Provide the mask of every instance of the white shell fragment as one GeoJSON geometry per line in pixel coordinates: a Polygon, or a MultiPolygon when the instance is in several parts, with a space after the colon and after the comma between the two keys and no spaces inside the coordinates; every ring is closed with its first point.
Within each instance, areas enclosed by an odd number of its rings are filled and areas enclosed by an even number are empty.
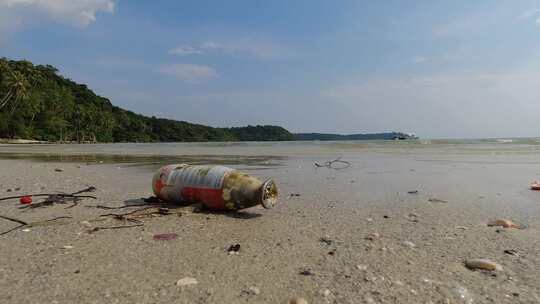
{"type": "Polygon", "coordinates": [[[178,286],[185,286],[198,284],[198,283],[197,279],[189,277],[185,277],[177,281],[176,284],[178,286]]]}

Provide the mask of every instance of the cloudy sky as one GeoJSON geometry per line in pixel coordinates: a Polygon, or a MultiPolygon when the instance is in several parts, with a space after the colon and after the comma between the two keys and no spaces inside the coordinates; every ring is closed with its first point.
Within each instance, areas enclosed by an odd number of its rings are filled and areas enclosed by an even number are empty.
{"type": "Polygon", "coordinates": [[[78,82],[85,83],[99,94],[108,97],[115,104],[139,113],[220,126],[239,126],[249,124],[278,124],[296,132],[329,132],[352,133],[398,130],[417,133],[423,137],[487,137],[540,136],[540,2],[536,0],[498,1],[494,0],[456,1],[265,0],[195,1],[163,0],[0,0],[0,56],[56,66],[62,74],[78,82]]]}

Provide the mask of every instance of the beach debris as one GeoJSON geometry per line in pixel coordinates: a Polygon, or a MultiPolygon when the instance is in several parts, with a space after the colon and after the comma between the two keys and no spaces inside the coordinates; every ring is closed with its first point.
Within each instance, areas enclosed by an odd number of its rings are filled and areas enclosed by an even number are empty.
{"type": "Polygon", "coordinates": [[[428,201],[434,203],[448,203],[448,201],[436,198],[429,198],[428,201]]]}
{"type": "Polygon", "coordinates": [[[540,182],[535,180],[535,181],[532,182],[530,186],[530,189],[534,191],[540,191],[540,182]]]}
{"type": "Polygon", "coordinates": [[[417,194],[420,192],[417,190],[412,190],[407,192],[409,194],[417,194]]]}
{"type": "Polygon", "coordinates": [[[97,197],[88,195],[80,195],[83,193],[92,192],[97,189],[94,187],[90,187],[71,193],[58,193],[50,194],[48,193],[30,194],[0,198],[0,201],[3,201],[15,199],[21,199],[28,196],[33,197],[46,197],[43,201],[35,203],[30,203],[20,207],[21,208],[35,208],[53,205],[54,204],[62,204],[71,203],[73,204],[65,208],[68,209],[77,206],[81,200],[86,198],[97,199],[97,197]]]}
{"type": "Polygon", "coordinates": [[[358,270],[362,271],[366,271],[368,267],[367,265],[363,264],[359,264],[355,266],[358,270]]]}
{"type": "Polygon", "coordinates": [[[373,218],[366,218],[366,221],[371,223],[372,221],[373,223],[373,218]]]}
{"type": "Polygon", "coordinates": [[[19,224],[19,225],[6,231],[2,232],[0,232],[0,236],[3,235],[7,234],[18,229],[25,227],[29,227],[44,226],[49,225],[53,222],[63,219],[70,219],[73,217],[67,216],[63,216],[57,217],[50,219],[33,222],[28,222],[12,217],[5,216],[0,214],[0,218],[19,224]]]}
{"type": "Polygon", "coordinates": [[[178,238],[178,234],[174,233],[164,233],[162,234],[157,234],[153,235],[153,239],[156,240],[163,241],[167,241],[174,240],[178,238]]]}
{"type": "Polygon", "coordinates": [[[455,229],[462,230],[467,230],[468,228],[469,227],[461,226],[456,226],[455,229]]]}
{"type": "Polygon", "coordinates": [[[308,304],[307,300],[303,299],[305,298],[299,297],[292,297],[294,298],[290,298],[288,302],[290,304],[308,304]]]}
{"type": "Polygon", "coordinates": [[[241,245],[239,244],[233,244],[228,247],[227,251],[229,255],[238,255],[240,250],[241,245]]]}
{"type": "Polygon", "coordinates": [[[54,171],[57,172],[62,172],[65,170],[61,168],[55,168],[54,171]]]}
{"type": "Polygon", "coordinates": [[[300,270],[299,274],[305,276],[311,276],[315,275],[315,273],[309,269],[305,268],[307,269],[304,269],[300,270]]]}
{"type": "Polygon", "coordinates": [[[474,303],[474,299],[471,293],[465,287],[461,286],[456,286],[451,289],[451,291],[458,300],[465,304],[472,304],[474,303]]]}
{"type": "Polygon", "coordinates": [[[388,219],[391,217],[387,215],[383,215],[383,218],[388,219]]]}
{"type": "Polygon", "coordinates": [[[496,219],[496,220],[489,221],[487,225],[491,227],[495,227],[512,228],[520,228],[520,225],[514,223],[510,220],[506,219],[496,219]]]}
{"type": "Polygon", "coordinates": [[[14,190],[10,189],[7,189],[6,192],[12,192],[14,190]]]}
{"type": "Polygon", "coordinates": [[[365,238],[366,240],[375,241],[379,239],[380,239],[380,234],[376,232],[372,232],[374,233],[371,233],[365,238]]]}
{"type": "Polygon", "coordinates": [[[518,250],[510,249],[508,250],[504,250],[504,253],[507,254],[515,256],[519,256],[518,252],[516,251],[518,250]]]}
{"type": "Polygon", "coordinates": [[[291,192],[290,197],[299,197],[302,196],[298,193],[292,193],[291,192]]]}
{"type": "Polygon", "coordinates": [[[470,259],[465,261],[465,266],[468,268],[472,270],[480,269],[481,270],[494,271],[498,271],[502,270],[502,267],[498,264],[488,259],[470,259]]]}
{"type": "Polygon", "coordinates": [[[333,249],[328,252],[328,254],[333,256],[333,254],[334,256],[337,250],[336,248],[333,249]]]}
{"type": "Polygon", "coordinates": [[[65,250],[72,249],[75,247],[71,245],[65,245],[61,247],[63,248],[61,249],[67,249],[65,250]]]}
{"type": "Polygon", "coordinates": [[[20,231],[25,232],[29,232],[32,230],[28,229],[23,229],[20,231]]]}
{"type": "Polygon", "coordinates": [[[80,224],[85,227],[88,228],[92,228],[93,226],[90,222],[85,220],[86,221],[81,221],[80,224]]]}
{"type": "Polygon", "coordinates": [[[324,295],[322,296],[327,297],[331,295],[331,291],[328,289],[324,289],[320,291],[321,295],[324,295]]]}
{"type": "Polygon", "coordinates": [[[331,245],[335,242],[327,235],[324,237],[322,237],[318,240],[321,242],[326,244],[327,245],[331,245]]]}
{"type": "Polygon", "coordinates": [[[345,169],[350,167],[352,165],[350,162],[342,160],[342,157],[338,157],[337,159],[330,161],[325,162],[321,164],[317,163],[315,163],[315,167],[318,168],[325,167],[330,169],[339,170],[345,169]]]}
{"type": "Polygon", "coordinates": [[[198,282],[196,278],[188,277],[184,277],[186,278],[179,279],[176,283],[177,286],[185,286],[194,285],[198,284],[198,282]]]}
{"type": "Polygon", "coordinates": [[[160,168],[153,178],[152,184],[154,193],[161,200],[172,203],[200,203],[207,208],[215,210],[240,210],[258,205],[262,205],[265,209],[273,208],[277,202],[278,188],[273,180],[262,181],[254,177],[234,169],[222,166],[174,164],[160,168]]]}
{"type": "Polygon", "coordinates": [[[27,204],[31,204],[32,202],[32,197],[30,196],[24,196],[20,198],[20,203],[25,205],[27,204]]]}
{"type": "Polygon", "coordinates": [[[411,248],[415,248],[416,246],[413,242],[407,241],[403,241],[402,244],[404,247],[411,248]]]}
{"type": "Polygon", "coordinates": [[[242,291],[243,294],[250,295],[259,295],[261,291],[260,290],[258,287],[255,286],[251,286],[247,289],[242,291]]]}

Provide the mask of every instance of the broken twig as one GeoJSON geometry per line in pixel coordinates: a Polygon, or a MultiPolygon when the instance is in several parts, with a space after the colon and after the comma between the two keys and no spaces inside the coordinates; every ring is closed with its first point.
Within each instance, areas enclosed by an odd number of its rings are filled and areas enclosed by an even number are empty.
{"type": "Polygon", "coordinates": [[[352,165],[350,162],[340,159],[343,157],[338,157],[337,159],[330,161],[328,161],[323,164],[315,163],[315,166],[318,168],[325,167],[331,169],[338,170],[345,169],[351,166],[352,165]]]}

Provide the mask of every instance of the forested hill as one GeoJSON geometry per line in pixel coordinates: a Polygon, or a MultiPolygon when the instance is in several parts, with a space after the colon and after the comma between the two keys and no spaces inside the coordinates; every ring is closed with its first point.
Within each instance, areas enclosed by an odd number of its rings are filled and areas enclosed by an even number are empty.
{"type": "Polygon", "coordinates": [[[0,138],[15,138],[51,141],[98,142],[170,142],[193,141],[271,141],[294,140],[294,135],[280,126],[253,126],[233,128],[217,128],[185,122],[140,115],[115,106],[106,98],[97,95],[83,84],[78,84],[60,75],[55,67],[48,65],[35,65],[27,61],[15,61],[0,57],[0,138]]]}

